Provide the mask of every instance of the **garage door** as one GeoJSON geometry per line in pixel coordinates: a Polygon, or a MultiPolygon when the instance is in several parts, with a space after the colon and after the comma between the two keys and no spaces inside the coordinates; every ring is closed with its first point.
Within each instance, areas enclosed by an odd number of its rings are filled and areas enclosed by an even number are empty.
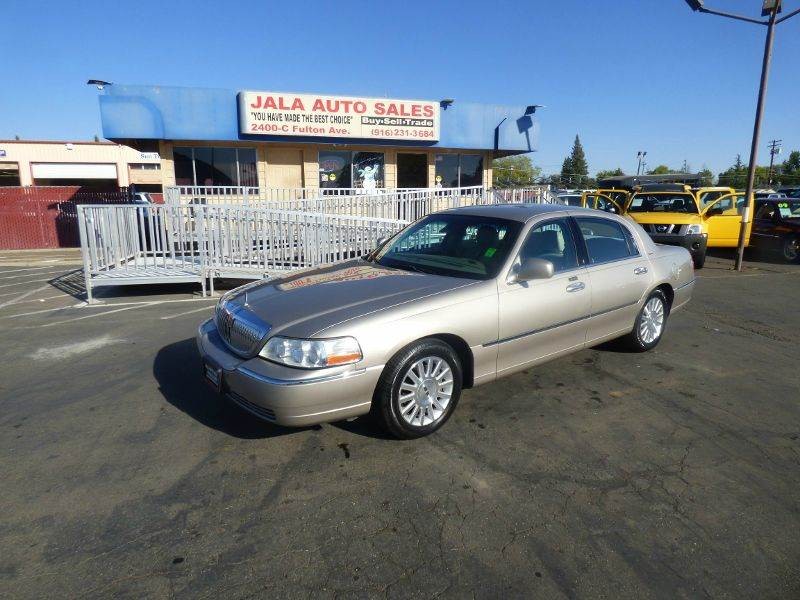
{"type": "Polygon", "coordinates": [[[302,151],[299,149],[287,148],[267,148],[266,186],[274,188],[299,188],[303,187],[303,174],[302,151]]]}

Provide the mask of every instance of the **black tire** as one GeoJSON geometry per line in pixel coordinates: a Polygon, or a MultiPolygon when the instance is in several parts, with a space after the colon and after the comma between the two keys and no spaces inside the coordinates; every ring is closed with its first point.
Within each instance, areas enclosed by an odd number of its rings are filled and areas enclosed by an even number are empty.
{"type": "Polygon", "coordinates": [[[694,254],[692,258],[693,258],[693,262],[695,270],[698,270],[703,268],[706,258],[706,253],[704,250],[702,253],[694,254]]]}
{"type": "MultiPolygon", "coordinates": [[[[425,338],[409,345],[397,353],[386,365],[374,393],[372,408],[372,414],[387,431],[399,439],[411,439],[429,435],[443,426],[456,408],[462,388],[462,367],[456,352],[447,344],[435,338],[425,338]],[[452,375],[452,387],[443,386],[440,393],[439,385],[435,384],[436,390],[434,394],[445,393],[447,389],[451,389],[449,399],[441,412],[435,409],[433,405],[424,409],[412,407],[410,412],[417,414],[417,410],[421,411],[420,424],[411,423],[402,413],[401,402],[401,388],[410,370],[421,361],[426,361],[431,358],[440,359],[447,365],[452,375]],[[431,423],[425,423],[426,416],[438,415],[431,423]]],[[[406,409],[417,400],[404,398],[406,409]]],[[[426,381],[432,382],[434,378],[427,378],[426,381]]],[[[426,364],[431,365],[435,360],[426,364]]],[[[409,390],[404,390],[407,395],[409,390]]]]}
{"type": "Polygon", "coordinates": [[[783,257],[787,262],[795,264],[800,263],[800,239],[795,236],[787,236],[783,241],[782,248],[781,248],[783,257]]]}
{"type": "Polygon", "coordinates": [[[667,321],[670,306],[665,294],[662,290],[658,289],[652,292],[645,301],[636,319],[633,330],[621,339],[628,349],[635,352],[645,352],[655,348],[658,344],[666,328],[667,321]],[[645,312],[654,300],[660,302],[662,309],[662,319],[660,329],[654,339],[648,339],[642,330],[642,322],[645,317],[645,312]]]}

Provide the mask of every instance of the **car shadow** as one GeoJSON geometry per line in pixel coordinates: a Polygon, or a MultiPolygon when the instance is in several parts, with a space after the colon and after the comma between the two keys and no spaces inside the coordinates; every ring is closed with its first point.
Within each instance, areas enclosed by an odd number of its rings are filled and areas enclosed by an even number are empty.
{"type": "MultiPolygon", "coordinates": [[[[749,247],[745,249],[744,261],[748,263],[782,265],[791,265],[778,252],[770,252],[756,248],[749,247]]],[[[706,250],[708,256],[726,260],[734,261],[736,256],[736,248],[710,248],[706,250]]]]}
{"type": "Polygon", "coordinates": [[[153,366],[153,374],[159,385],[159,390],[167,402],[205,426],[237,438],[246,439],[259,439],[283,436],[315,428],[286,428],[268,423],[244,411],[211,389],[204,381],[201,374],[201,363],[195,340],[190,338],[164,346],[156,355],[153,366]]]}

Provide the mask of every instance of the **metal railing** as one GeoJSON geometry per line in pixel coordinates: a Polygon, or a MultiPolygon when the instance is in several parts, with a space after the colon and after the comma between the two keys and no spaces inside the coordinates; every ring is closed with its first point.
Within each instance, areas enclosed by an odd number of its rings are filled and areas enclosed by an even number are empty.
{"type": "MultiPolygon", "coordinates": [[[[376,246],[378,239],[392,235],[410,222],[437,211],[462,206],[543,201],[543,197],[537,189],[493,190],[478,187],[386,190],[378,194],[334,195],[323,194],[307,198],[304,190],[271,190],[255,188],[214,188],[213,202],[181,202],[184,192],[208,192],[209,188],[167,188],[163,205],[87,205],[78,207],[78,220],[87,291],[90,301],[92,286],[196,281],[203,285],[217,277],[263,277],[273,273],[317,266],[366,254],[376,246]]],[[[212,198],[208,195],[193,198],[212,198]]]]}
{"type": "Polygon", "coordinates": [[[407,224],[405,220],[301,212],[232,205],[225,206],[125,205],[115,206],[87,205],[78,207],[78,220],[88,300],[92,302],[92,288],[100,286],[157,283],[199,282],[205,294],[205,281],[215,277],[260,278],[276,273],[317,266],[366,254],[377,246],[378,239],[394,234],[407,224]]]}

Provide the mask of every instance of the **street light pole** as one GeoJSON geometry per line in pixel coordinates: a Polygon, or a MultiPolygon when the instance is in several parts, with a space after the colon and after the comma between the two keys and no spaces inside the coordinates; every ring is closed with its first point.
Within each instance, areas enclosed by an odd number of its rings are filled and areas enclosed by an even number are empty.
{"type": "Polygon", "coordinates": [[[735,261],[735,271],[742,271],[744,252],[747,240],[747,229],[752,217],[751,212],[750,201],[754,192],[754,182],[757,163],[757,157],[763,111],[767,89],[768,77],[770,68],[774,35],[774,28],[781,2],[775,1],[770,13],[763,59],[759,91],[753,131],[745,197],[745,205],[743,211],[735,261]]]}
{"type": "Polygon", "coordinates": [[[744,252],[747,239],[747,229],[752,217],[751,212],[751,207],[756,167],[757,153],[764,105],[771,59],[775,25],[787,20],[800,13],[800,8],[778,19],[782,0],[763,0],[762,16],[769,16],[768,21],[763,21],[744,16],[706,8],[703,0],[685,0],[693,11],[716,15],[767,26],[767,30],[757,106],[752,138],[745,199],[745,205],[742,216],[735,262],[735,269],[741,272],[744,252]]]}

